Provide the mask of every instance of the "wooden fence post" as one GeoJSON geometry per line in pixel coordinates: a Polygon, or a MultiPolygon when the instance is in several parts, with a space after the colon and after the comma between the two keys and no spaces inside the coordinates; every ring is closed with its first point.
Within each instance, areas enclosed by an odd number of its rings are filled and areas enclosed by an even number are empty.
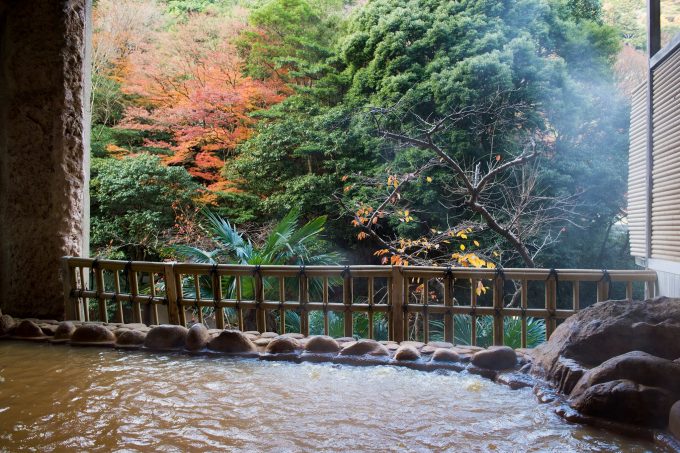
{"type": "Polygon", "coordinates": [[[82,320],[80,317],[80,311],[78,308],[77,298],[73,297],[72,292],[76,286],[76,279],[75,274],[71,269],[69,265],[69,257],[67,256],[61,258],[61,269],[64,297],[64,312],[65,320],[82,320]]]}
{"type": "Polygon", "coordinates": [[[393,341],[398,342],[404,341],[404,315],[403,311],[404,289],[404,279],[401,268],[400,266],[392,266],[391,285],[390,297],[391,299],[391,318],[392,318],[390,335],[393,341]]]}
{"type": "Polygon", "coordinates": [[[179,325],[180,323],[179,309],[177,304],[178,300],[178,290],[176,283],[174,268],[175,262],[171,263],[166,263],[164,266],[165,292],[166,293],[168,316],[170,324],[179,325]]]}
{"type": "Polygon", "coordinates": [[[345,307],[344,317],[344,335],[347,337],[353,337],[353,315],[351,309],[352,301],[353,297],[352,292],[352,279],[349,267],[346,267],[343,273],[343,303],[345,307]]]}
{"type": "Polygon", "coordinates": [[[500,274],[494,279],[493,300],[493,306],[494,310],[493,321],[493,344],[499,346],[504,344],[504,321],[502,312],[503,308],[504,288],[505,278],[500,274]]]}
{"type": "Polygon", "coordinates": [[[92,269],[95,275],[96,291],[98,301],[99,317],[99,321],[108,322],[108,315],[106,306],[106,302],[104,294],[105,290],[104,285],[103,270],[98,266],[96,258],[92,265],[92,269]]]}
{"type": "Polygon", "coordinates": [[[300,334],[307,336],[309,335],[309,313],[307,310],[307,305],[309,297],[308,285],[308,281],[307,277],[304,273],[302,270],[299,277],[299,291],[300,313],[300,334]]]}
{"type": "MultiPolygon", "coordinates": [[[[447,307],[453,307],[453,295],[451,291],[453,284],[453,280],[451,271],[449,268],[444,278],[444,305],[447,307]]],[[[444,327],[445,325],[444,341],[454,343],[454,331],[455,327],[453,313],[448,310],[445,314],[444,327]]]]}
{"type": "Polygon", "coordinates": [[[264,288],[262,274],[258,271],[256,271],[254,276],[255,280],[255,291],[256,313],[256,327],[259,332],[266,332],[266,314],[265,310],[262,306],[264,299],[264,288]]]}

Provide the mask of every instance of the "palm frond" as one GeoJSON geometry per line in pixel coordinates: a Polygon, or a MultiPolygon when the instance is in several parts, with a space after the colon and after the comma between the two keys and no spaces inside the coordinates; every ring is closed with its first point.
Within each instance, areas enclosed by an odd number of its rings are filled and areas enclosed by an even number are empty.
{"type": "Polygon", "coordinates": [[[197,263],[201,263],[216,264],[215,258],[221,250],[220,249],[216,249],[212,251],[206,251],[196,247],[185,245],[177,244],[179,245],[173,245],[172,248],[177,254],[187,259],[192,262],[197,263]]]}

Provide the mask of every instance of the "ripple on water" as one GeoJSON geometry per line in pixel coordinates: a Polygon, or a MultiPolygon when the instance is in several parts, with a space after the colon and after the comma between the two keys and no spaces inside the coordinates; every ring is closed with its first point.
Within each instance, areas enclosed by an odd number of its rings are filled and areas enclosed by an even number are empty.
{"type": "Polygon", "coordinates": [[[384,366],[368,368],[305,363],[297,364],[108,350],[4,342],[0,344],[0,448],[51,451],[67,449],[149,451],[161,448],[166,451],[211,450],[288,451],[559,451],[653,451],[653,445],[564,422],[545,405],[538,405],[529,389],[513,391],[473,375],[423,372],[384,366]]]}

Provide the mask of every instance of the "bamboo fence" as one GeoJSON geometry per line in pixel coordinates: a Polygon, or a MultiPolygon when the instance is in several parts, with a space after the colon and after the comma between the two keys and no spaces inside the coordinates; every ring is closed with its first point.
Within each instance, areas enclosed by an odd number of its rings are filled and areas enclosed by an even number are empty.
{"type": "Polygon", "coordinates": [[[294,311],[300,315],[300,334],[310,335],[309,312],[323,312],[323,334],[329,334],[329,312],[343,313],[344,336],[351,337],[355,334],[353,320],[357,316],[367,316],[367,338],[374,338],[374,318],[379,312],[387,321],[389,339],[399,342],[413,338],[413,324],[421,327],[415,338],[429,342],[431,318],[443,320],[445,341],[454,343],[455,315],[469,316],[471,320],[470,344],[476,344],[476,318],[486,316],[493,318],[493,345],[503,345],[504,321],[510,316],[521,319],[521,346],[527,347],[527,318],[541,318],[545,320],[547,339],[560,321],[577,312],[582,307],[583,285],[591,285],[597,301],[608,300],[615,287],[631,301],[636,293],[648,298],[655,296],[656,273],[648,270],[522,269],[480,269],[457,267],[375,266],[280,266],[217,265],[189,263],[120,261],[64,256],[62,266],[67,318],[81,321],[126,322],[170,323],[184,325],[194,317],[196,322],[204,322],[206,316],[212,317],[216,328],[236,327],[245,331],[245,314],[254,312],[254,324],[261,333],[271,326],[274,312],[278,315],[276,330],[281,334],[285,333],[286,311],[294,311]],[[237,320],[234,324],[226,322],[225,309],[231,309],[237,320]],[[565,292],[571,293],[566,302],[565,292]]]}

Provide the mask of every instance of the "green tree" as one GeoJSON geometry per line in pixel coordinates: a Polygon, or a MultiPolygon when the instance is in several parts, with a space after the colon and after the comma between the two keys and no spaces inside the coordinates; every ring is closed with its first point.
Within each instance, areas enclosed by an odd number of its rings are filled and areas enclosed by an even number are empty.
{"type": "Polygon", "coordinates": [[[175,209],[192,205],[199,186],[193,182],[189,174],[182,167],[167,167],[162,165],[158,157],[146,154],[141,154],[120,159],[94,159],[92,163],[91,198],[91,218],[92,247],[100,254],[116,258],[125,258],[141,260],[158,258],[163,254],[164,243],[170,239],[172,229],[175,223],[175,209]]]}
{"type": "MultiPolygon", "coordinates": [[[[539,137],[546,146],[538,165],[540,179],[537,192],[559,196],[578,196],[579,212],[573,216],[584,228],[579,240],[570,243],[569,256],[578,262],[580,252],[593,246],[583,239],[604,236],[623,203],[627,106],[616,96],[611,81],[611,66],[619,46],[614,30],[602,24],[599,2],[566,0],[476,1],[375,0],[358,9],[345,26],[336,54],[325,61],[331,69],[309,89],[283,103],[255,137],[241,147],[239,160],[232,167],[245,183],[247,190],[263,196],[265,212],[282,201],[302,204],[306,210],[328,209],[336,192],[344,191],[347,206],[354,207],[384,188],[389,175],[409,176],[432,158],[421,150],[376,136],[375,115],[364,115],[379,109],[392,109],[381,130],[391,127],[418,134],[419,119],[442,118],[457,109],[485,104],[499,93],[507,93],[508,103],[519,108],[493,120],[486,114],[468,115],[439,135],[438,140],[457,161],[479,163],[483,169],[499,158],[502,163],[521,153],[529,139],[539,137]],[[347,175],[360,175],[356,182],[343,179],[347,175]],[[333,98],[325,97],[320,93],[333,92],[333,98]]],[[[456,223],[475,220],[475,215],[454,205],[448,209],[442,206],[443,188],[452,185],[451,176],[435,166],[427,174],[435,183],[425,184],[425,174],[400,195],[400,204],[416,215],[416,222],[387,219],[381,223],[382,234],[412,237],[456,223]]],[[[565,234],[560,223],[543,232],[555,238],[565,234]]],[[[488,235],[484,242],[504,246],[494,235],[488,235]]],[[[537,242],[532,248],[547,253],[550,249],[537,242]]],[[[549,265],[554,255],[547,254],[540,264],[549,265]]],[[[515,262],[510,257],[502,259],[506,265],[515,262]]],[[[563,255],[566,249],[553,248],[563,255]]]]}

